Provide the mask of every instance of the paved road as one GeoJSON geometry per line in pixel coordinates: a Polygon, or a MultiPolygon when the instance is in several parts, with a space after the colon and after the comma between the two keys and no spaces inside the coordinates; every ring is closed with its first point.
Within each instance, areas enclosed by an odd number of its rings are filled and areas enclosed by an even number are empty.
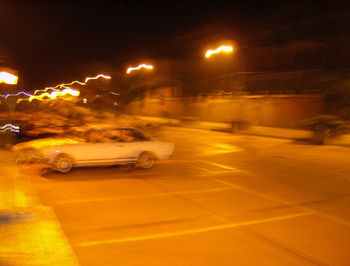
{"type": "Polygon", "coordinates": [[[350,149],[332,146],[314,146],[286,140],[239,135],[211,131],[168,127],[158,132],[157,137],[162,140],[175,142],[176,150],[172,160],[160,163],[150,170],[134,170],[129,173],[117,167],[76,169],[66,175],[51,173],[44,176],[34,176],[33,181],[43,203],[52,206],[76,254],[82,265],[317,265],[350,265],[350,149]]]}

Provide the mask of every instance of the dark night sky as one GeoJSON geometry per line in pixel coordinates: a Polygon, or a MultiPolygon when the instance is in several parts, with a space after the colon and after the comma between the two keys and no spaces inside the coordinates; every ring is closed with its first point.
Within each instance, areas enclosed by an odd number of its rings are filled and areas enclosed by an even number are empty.
{"type": "MultiPolygon", "coordinates": [[[[139,4],[135,2],[128,3],[107,1],[0,1],[0,51],[5,50],[8,54],[7,63],[18,69],[23,85],[30,87],[52,85],[63,80],[78,79],[85,76],[80,66],[102,62],[117,68],[128,62],[142,58],[181,57],[191,56],[201,51],[200,42],[213,40],[217,37],[223,37],[236,40],[242,45],[258,45],[259,39],[249,37],[267,27],[279,27],[281,23],[289,23],[294,20],[303,19],[310,17],[320,18],[324,12],[330,10],[328,5],[320,5],[320,1],[311,1],[306,4],[302,1],[255,1],[211,1],[207,3],[185,1],[139,4]],[[212,36],[205,37],[206,32],[210,32],[212,36]],[[205,31],[209,27],[212,31],[205,31]],[[299,6],[302,10],[298,13],[299,6]]],[[[335,13],[343,8],[332,4],[331,8],[335,13]]]]}

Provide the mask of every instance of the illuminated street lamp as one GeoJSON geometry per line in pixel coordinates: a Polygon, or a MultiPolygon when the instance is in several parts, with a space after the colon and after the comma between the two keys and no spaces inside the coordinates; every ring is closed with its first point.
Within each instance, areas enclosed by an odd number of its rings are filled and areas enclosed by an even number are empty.
{"type": "Polygon", "coordinates": [[[208,58],[212,56],[213,55],[220,53],[231,53],[233,51],[233,47],[232,46],[224,45],[222,46],[221,46],[213,50],[209,50],[205,53],[205,57],[208,58]]]}
{"type": "Polygon", "coordinates": [[[127,74],[130,74],[132,71],[139,70],[142,68],[149,69],[149,70],[153,69],[153,66],[152,65],[142,64],[138,65],[140,66],[134,67],[129,67],[126,71],[127,74]]]}
{"type": "Polygon", "coordinates": [[[18,76],[12,74],[4,71],[0,72],[0,83],[3,83],[13,85],[17,84],[18,80],[18,76]]]}

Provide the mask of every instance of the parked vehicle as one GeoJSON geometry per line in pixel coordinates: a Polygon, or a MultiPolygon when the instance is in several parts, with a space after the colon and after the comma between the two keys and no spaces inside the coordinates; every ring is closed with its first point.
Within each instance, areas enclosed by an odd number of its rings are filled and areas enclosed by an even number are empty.
{"type": "Polygon", "coordinates": [[[19,152],[27,152],[27,156],[21,159],[23,160],[35,158],[51,166],[55,170],[64,173],[69,172],[73,167],[118,165],[125,165],[132,164],[138,167],[146,169],[153,167],[156,160],[163,160],[168,159],[172,156],[174,148],[174,143],[159,141],[138,128],[124,127],[113,127],[115,128],[90,129],[80,136],[73,136],[62,138],[39,139],[15,145],[11,150],[19,152]],[[28,151],[32,154],[28,156],[28,151]]]}

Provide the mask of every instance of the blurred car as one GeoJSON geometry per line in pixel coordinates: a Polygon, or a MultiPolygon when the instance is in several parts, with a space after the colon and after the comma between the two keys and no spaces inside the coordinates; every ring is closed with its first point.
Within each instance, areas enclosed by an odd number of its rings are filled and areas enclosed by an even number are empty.
{"type": "Polygon", "coordinates": [[[18,161],[34,160],[43,162],[50,165],[55,170],[64,173],[69,172],[73,167],[82,166],[96,166],[119,165],[125,165],[132,164],[138,167],[146,169],[153,167],[156,160],[163,160],[168,159],[172,156],[174,149],[174,143],[159,141],[138,128],[124,127],[119,127],[115,128],[91,129],[79,135],[61,138],[56,138],[40,139],[17,144],[11,149],[23,155],[18,161]]]}

